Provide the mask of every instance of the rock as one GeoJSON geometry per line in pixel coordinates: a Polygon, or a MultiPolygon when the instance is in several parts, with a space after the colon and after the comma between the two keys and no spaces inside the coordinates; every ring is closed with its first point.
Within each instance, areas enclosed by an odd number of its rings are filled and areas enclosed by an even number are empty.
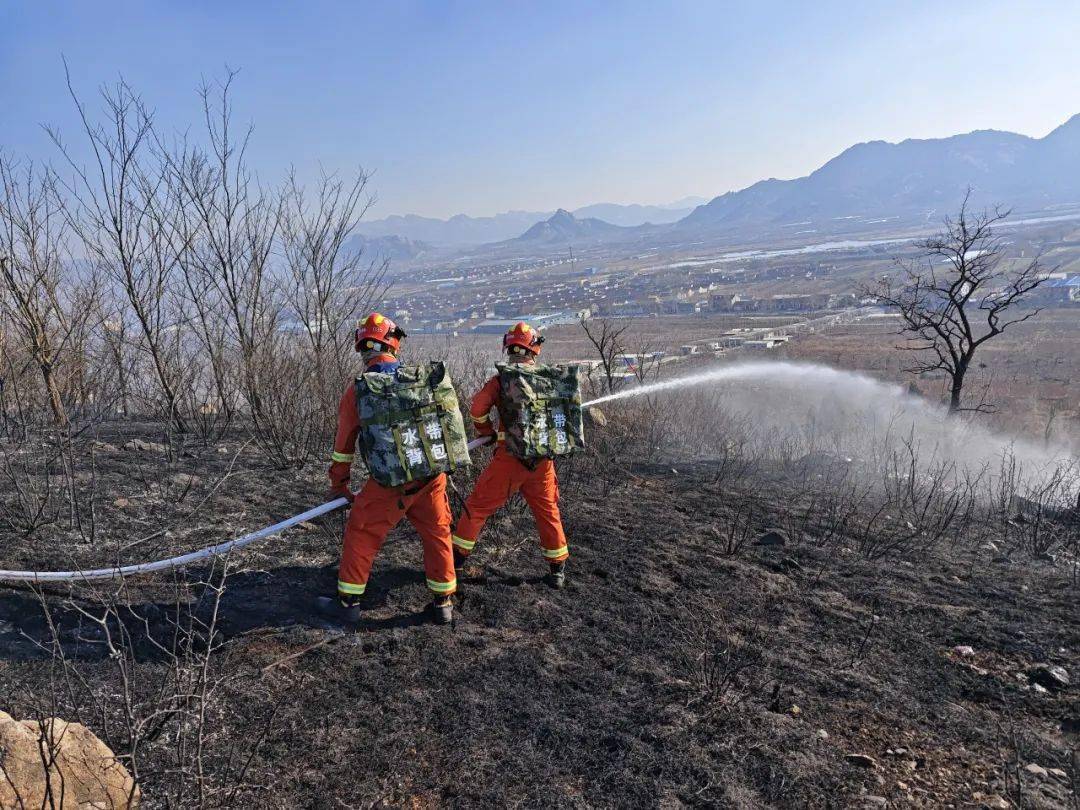
{"type": "Polygon", "coordinates": [[[54,807],[58,810],[87,810],[91,808],[120,808],[137,807],[140,793],[128,771],[115,758],[113,752],[83,725],[51,717],[40,724],[32,720],[17,721],[0,710],[0,770],[5,776],[0,782],[0,807],[54,807]],[[43,752],[55,754],[47,775],[42,762],[43,752]],[[63,785],[63,794],[57,791],[57,785],[63,785]],[[48,790],[50,784],[54,792],[50,798],[48,790]]]}
{"type": "Polygon", "coordinates": [[[788,542],[788,538],[785,532],[779,529],[768,529],[757,538],[755,544],[759,546],[784,546],[788,542]]]}
{"type": "Polygon", "coordinates": [[[802,711],[798,705],[793,704],[789,708],[788,712],[794,717],[800,716],[802,711]]]}
{"type": "Polygon", "coordinates": [[[102,453],[111,453],[118,452],[118,448],[114,445],[109,443],[96,440],[91,443],[92,448],[95,452],[102,453]]]}
{"type": "Polygon", "coordinates": [[[816,732],[816,736],[821,740],[828,740],[829,736],[828,732],[824,729],[818,729],[816,732]]]}
{"type": "Polygon", "coordinates": [[[992,542],[988,542],[981,545],[980,548],[986,551],[995,553],[999,550],[997,546],[992,542]]]}
{"type": "Polygon", "coordinates": [[[1055,690],[1067,688],[1070,684],[1069,674],[1064,667],[1057,665],[1040,664],[1026,671],[1031,681],[1048,689],[1055,690]]]}
{"type": "Polygon", "coordinates": [[[597,407],[593,406],[582,410],[583,418],[591,427],[605,427],[608,423],[608,419],[604,413],[597,407]]]}
{"type": "Polygon", "coordinates": [[[149,442],[139,439],[131,439],[123,445],[123,449],[127,451],[165,453],[167,448],[159,443],[149,442]]]}
{"type": "Polygon", "coordinates": [[[1049,690],[1045,687],[1038,683],[1033,683],[1031,689],[1037,694],[1048,694],[1049,690]]]}
{"type": "Polygon", "coordinates": [[[176,487],[182,489],[194,488],[201,484],[201,478],[196,475],[188,473],[175,473],[171,478],[171,482],[176,487]]]}
{"type": "Polygon", "coordinates": [[[857,767],[871,769],[876,767],[876,762],[873,757],[865,754],[857,753],[846,754],[845,759],[848,763],[857,767]]]}
{"type": "Polygon", "coordinates": [[[1068,773],[1064,770],[1060,768],[1049,768],[1046,769],[1049,774],[1057,778],[1062,779],[1068,779],[1068,773]]]}
{"type": "Polygon", "coordinates": [[[1045,552],[1037,555],[1036,559],[1040,561],[1048,562],[1051,564],[1055,564],[1057,559],[1055,555],[1051,553],[1045,552]]]}
{"type": "Polygon", "coordinates": [[[113,506],[122,509],[128,508],[130,505],[130,500],[126,498],[120,497],[113,500],[113,506]]]}
{"type": "Polygon", "coordinates": [[[886,756],[899,757],[904,756],[908,753],[906,748],[900,747],[895,748],[890,748],[886,750],[885,754],[886,756]]]}
{"type": "Polygon", "coordinates": [[[1030,763],[1024,767],[1024,771],[1029,774],[1040,778],[1044,778],[1048,776],[1047,770],[1041,766],[1035,763],[1030,763]]]}
{"type": "Polygon", "coordinates": [[[974,649],[970,646],[964,645],[956,645],[952,651],[956,654],[963,657],[969,657],[974,655],[975,653],[974,649]]]}
{"type": "Polygon", "coordinates": [[[1009,810],[1012,806],[1009,802],[997,794],[992,794],[984,799],[982,803],[982,806],[991,810],[1009,810]]]}

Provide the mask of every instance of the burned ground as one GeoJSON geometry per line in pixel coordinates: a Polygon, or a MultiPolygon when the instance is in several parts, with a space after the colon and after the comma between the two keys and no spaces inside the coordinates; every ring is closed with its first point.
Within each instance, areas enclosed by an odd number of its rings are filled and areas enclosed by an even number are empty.
{"type": "MultiPolygon", "coordinates": [[[[313,617],[311,600],[333,588],[341,517],[299,528],[230,559],[211,667],[221,679],[212,703],[206,760],[209,806],[657,806],[981,806],[1075,807],[1080,632],[1076,572],[1065,563],[987,547],[974,536],[920,551],[905,547],[880,558],[853,537],[791,517],[799,511],[780,467],[750,483],[717,484],[716,463],[634,465],[616,470],[585,457],[563,465],[563,509],[572,548],[569,587],[558,593],[545,585],[530,516],[519,501],[494,518],[462,577],[457,618],[450,628],[425,624],[419,541],[407,526],[394,531],[376,563],[365,622],[354,632],[313,617]],[[1043,690],[1027,676],[1038,665],[1064,665],[1073,685],[1043,690]],[[787,539],[783,545],[757,545],[756,538],[771,526],[787,539]],[[242,778],[229,761],[254,755],[242,778]]],[[[323,493],[321,471],[275,471],[239,440],[163,460],[158,450],[124,450],[125,434],[100,439],[98,484],[112,499],[102,503],[95,542],[77,544],[57,530],[8,540],[5,563],[41,567],[112,562],[125,542],[165,532],[120,554],[126,562],[196,548],[302,510],[323,493]]],[[[95,691],[118,694],[116,662],[105,654],[101,630],[86,618],[117,591],[84,585],[35,591],[10,587],[0,589],[0,665],[6,711],[33,715],[56,682],[58,651],[95,691]]],[[[145,637],[167,638],[189,602],[205,594],[205,570],[127,583],[121,611],[143,681],[169,666],[145,637]]],[[[150,806],[171,790],[167,734],[144,750],[144,790],[150,806]]],[[[86,721],[124,755],[124,734],[92,715],[86,721]]]]}

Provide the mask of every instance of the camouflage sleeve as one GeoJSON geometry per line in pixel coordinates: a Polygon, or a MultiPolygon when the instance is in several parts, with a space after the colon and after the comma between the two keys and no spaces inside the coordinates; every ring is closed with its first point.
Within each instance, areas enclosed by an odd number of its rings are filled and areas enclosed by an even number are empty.
{"type": "Polygon", "coordinates": [[[339,404],[337,432],[329,472],[332,489],[345,489],[349,484],[360,423],[356,403],[354,386],[350,385],[342,397],[339,404]]]}
{"type": "Polygon", "coordinates": [[[489,380],[477,393],[472,400],[470,411],[472,421],[478,435],[483,436],[493,435],[495,431],[492,421],[491,412],[497,406],[498,402],[500,389],[498,376],[496,375],[489,380]]]}

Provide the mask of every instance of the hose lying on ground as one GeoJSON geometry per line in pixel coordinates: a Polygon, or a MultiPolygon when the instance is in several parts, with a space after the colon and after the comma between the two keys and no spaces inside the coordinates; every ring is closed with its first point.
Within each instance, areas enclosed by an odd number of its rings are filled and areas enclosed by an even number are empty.
{"type": "MultiPolygon", "coordinates": [[[[207,558],[225,554],[276,534],[303,522],[308,521],[346,505],[349,501],[344,496],[310,509],[280,522],[235,539],[176,557],[152,562],[106,568],[75,571],[28,571],[0,570],[0,581],[50,582],[71,580],[86,581],[103,580],[148,573],[173,570],[207,558]]],[[[468,445],[470,452],[488,442],[487,438],[475,440],[468,445]]]]}

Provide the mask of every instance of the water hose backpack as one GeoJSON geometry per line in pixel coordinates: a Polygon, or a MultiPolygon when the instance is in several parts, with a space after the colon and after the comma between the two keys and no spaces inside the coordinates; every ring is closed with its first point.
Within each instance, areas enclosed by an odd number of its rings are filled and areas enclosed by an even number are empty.
{"type": "Polygon", "coordinates": [[[355,390],[360,422],[359,447],[372,479],[383,486],[396,487],[415,481],[423,481],[445,472],[470,464],[466,433],[456,393],[443,362],[435,362],[413,366],[402,366],[394,373],[367,372],[357,379],[355,390]]]}
{"type": "Polygon", "coordinates": [[[583,424],[581,402],[580,365],[546,365],[530,363],[498,363],[497,367],[500,389],[500,420],[507,450],[515,457],[527,463],[571,454],[584,446],[583,424]]]}

